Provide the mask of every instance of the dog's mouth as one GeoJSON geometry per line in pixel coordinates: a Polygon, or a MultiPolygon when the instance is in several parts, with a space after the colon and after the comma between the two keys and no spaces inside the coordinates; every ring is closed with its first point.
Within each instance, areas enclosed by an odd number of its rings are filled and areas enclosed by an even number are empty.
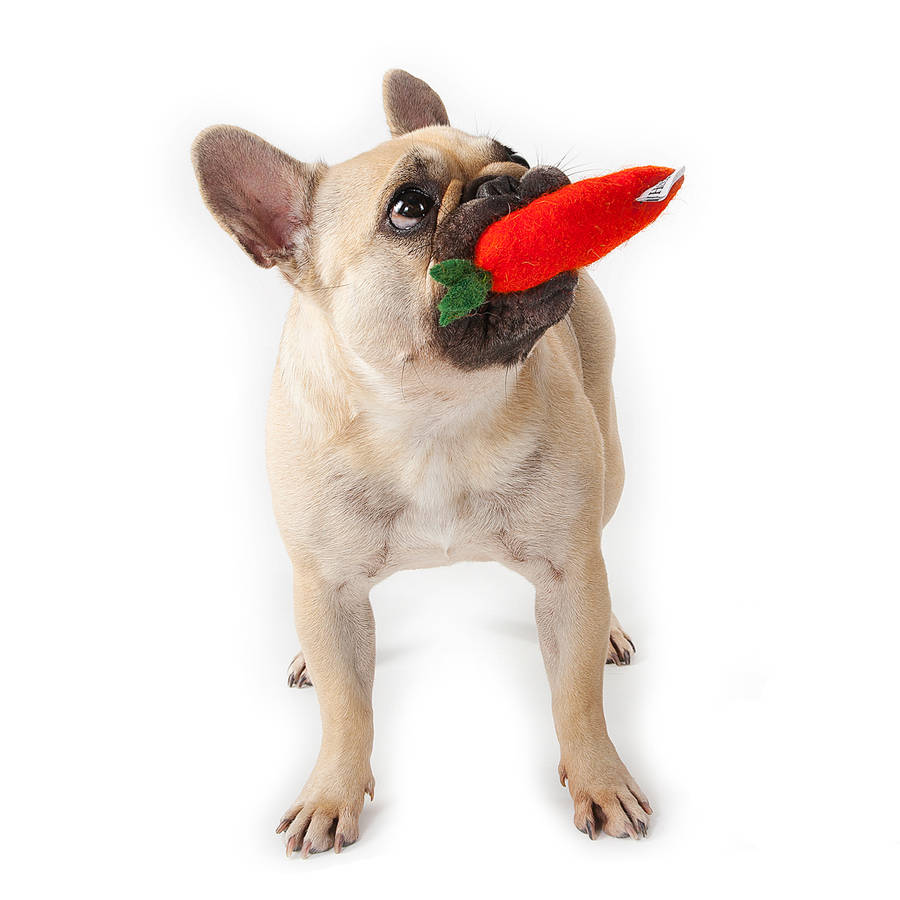
{"type": "MultiPolygon", "coordinates": [[[[444,355],[457,367],[469,370],[493,366],[507,366],[523,361],[543,333],[567,314],[573,301],[577,275],[567,271],[529,290],[505,293],[488,292],[486,300],[477,310],[442,327],[435,316],[436,339],[444,355]]],[[[450,259],[472,259],[478,238],[488,226],[538,197],[570,182],[563,172],[552,167],[531,168],[519,182],[507,175],[480,181],[468,188],[459,207],[449,215],[435,237],[434,262],[450,259]]]]}
{"type": "Polygon", "coordinates": [[[459,368],[470,370],[493,366],[508,366],[523,361],[546,330],[564,318],[572,304],[578,276],[573,272],[559,274],[548,282],[526,291],[507,293],[490,293],[486,301],[478,310],[437,329],[437,338],[445,356],[459,368]]]}

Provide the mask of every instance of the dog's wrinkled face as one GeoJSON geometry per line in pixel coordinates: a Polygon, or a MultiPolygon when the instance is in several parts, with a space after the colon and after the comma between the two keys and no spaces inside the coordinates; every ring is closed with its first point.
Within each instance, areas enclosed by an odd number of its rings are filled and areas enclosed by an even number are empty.
{"type": "Polygon", "coordinates": [[[195,143],[194,161],[204,198],[217,219],[261,266],[275,265],[326,313],[338,341],[363,367],[387,375],[409,358],[466,370],[509,365],[523,359],[546,329],[562,319],[571,305],[577,276],[568,272],[526,292],[489,295],[487,303],[473,314],[440,328],[437,306],[445,289],[428,276],[431,265],[445,258],[472,258],[476,241],[487,226],[537,196],[569,181],[561,171],[547,167],[530,169],[524,159],[494,139],[466,134],[449,126],[442,102],[427,85],[404,72],[392,71],[385,77],[385,108],[393,139],[333,168],[300,163],[248,132],[221,126],[205,131],[195,143]]]}

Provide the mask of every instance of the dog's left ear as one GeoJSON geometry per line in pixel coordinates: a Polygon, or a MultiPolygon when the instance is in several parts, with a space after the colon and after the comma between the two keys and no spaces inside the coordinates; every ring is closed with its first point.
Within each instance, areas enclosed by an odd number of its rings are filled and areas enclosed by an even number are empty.
{"type": "Polygon", "coordinates": [[[443,103],[440,98],[427,83],[400,69],[393,69],[386,72],[383,82],[383,100],[387,123],[393,138],[420,128],[436,125],[449,125],[449,119],[443,103]]]}
{"type": "Polygon", "coordinates": [[[222,228],[232,236],[258,265],[267,268],[277,264],[288,274],[287,270],[294,272],[303,265],[307,240],[312,219],[315,190],[326,167],[321,163],[313,165],[300,162],[252,133],[233,126],[220,125],[207,128],[195,139],[191,154],[196,175],[204,201],[222,228]]]}

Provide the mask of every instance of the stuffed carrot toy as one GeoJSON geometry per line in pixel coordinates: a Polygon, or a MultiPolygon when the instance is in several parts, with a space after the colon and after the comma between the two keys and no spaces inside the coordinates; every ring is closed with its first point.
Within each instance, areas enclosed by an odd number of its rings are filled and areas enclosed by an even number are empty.
{"type": "Polygon", "coordinates": [[[541,284],[561,273],[589,265],[643,229],[658,217],[683,184],[683,170],[646,165],[570,184],[539,197],[489,226],[481,235],[475,247],[474,260],[450,259],[435,264],[430,271],[432,278],[448,287],[439,305],[440,325],[444,326],[474,311],[482,305],[491,291],[501,293],[526,290],[541,284]]]}

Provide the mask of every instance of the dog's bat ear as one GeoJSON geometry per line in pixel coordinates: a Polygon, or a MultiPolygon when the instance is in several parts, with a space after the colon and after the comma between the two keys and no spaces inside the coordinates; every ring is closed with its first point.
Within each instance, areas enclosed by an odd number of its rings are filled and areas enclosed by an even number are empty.
{"type": "Polygon", "coordinates": [[[445,107],[440,98],[427,83],[400,69],[393,69],[386,72],[383,82],[383,101],[388,126],[393,138],[420,128],[435,125],[450,125],[445,107]]]}
{"type": "Polygon", "coordinates": [[[267,268],[281,262],[302,259],[308,229],[311,222],[316,185],[325,169],[324,164],[311,165],[300,162],[248,131],[232,126],[217,125],[202,131],[193,143],[191,155],[196,175],[204,201],[222,228],[232,235],[257,264],[267,268]]]}

